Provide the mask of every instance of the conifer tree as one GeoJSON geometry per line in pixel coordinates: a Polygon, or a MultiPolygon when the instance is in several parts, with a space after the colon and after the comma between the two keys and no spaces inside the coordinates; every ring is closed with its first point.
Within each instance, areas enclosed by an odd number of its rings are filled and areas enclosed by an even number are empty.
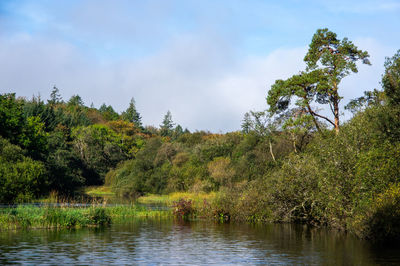
{"type": "Polygon", "coordinates": [[[128,108],[127,109],[123,114],[123,118],[128,121],[134,123],[135,126],[141,129],[143,129],[143,125],[141,119],[142,119],[140,114],[137,110],[136,107],[136,103],[134,98],[132,97],[128,108]]]}
{"type": "Polygon", "coordinates": [[[162,123],[160,126],[161,132],[161,136],[170,136],[172,135],[172,131],[174,127],[174,124],[172,120],[172,116],[170,111],[168,110],[167,114],[165,115],[162,123]]]}
{"type": "Polygon", "coordinates": [[[339,93],[339,85],[342,79],[347,76],[352,72],[357,74],[357,61],[370,65],[368,52],[360,50],[350,41],[346,38],[338,39],[336,34],[326,29],[318,29],[314,35],[307,54],[304,59],[307,66],[306,70],[286,80],[277,80],[268,93],[267,101],[270,106],[270,112],[275,113],[289,109],[291,98],[297,98],[296,102],[297,108],[303,108],[313,119],[317,129],[320,129],[317,119],[322,119],[333,125],[337,134],[339,131],[340,120],[339,103],[342,98],[339,93]],[[321,104],[328,104],[333,115],[333,119],[319,113],[310,105],[314,102],[321,104]]]}

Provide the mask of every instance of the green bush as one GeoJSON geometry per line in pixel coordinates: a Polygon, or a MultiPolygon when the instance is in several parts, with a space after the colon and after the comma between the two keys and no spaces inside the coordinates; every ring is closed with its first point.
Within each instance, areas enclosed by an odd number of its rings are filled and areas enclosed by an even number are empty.
{"type": "Polygon", "coordinates": [[[378,195],[375,200],[371,207],[372,207],[368,212],[368,214],[364,220],[363,228],[361,236],[372,239],[376,241],[400,241],[400,184],[396,183],[391,185],[386,191],[378,195]]]}
{"type": "Polygon", "coordinates": [[[43,163],[31,159],[23,155],[23,151],[18,146],[11,144],[6,140],[0,137],[0,203],[25,202],[34,199],[43,193],[47,186],[47,173],[43,163]]]}
{"type": "Polygon", "coordinates": [[[111,218],[107,213],[105,208],[96,208],[92,210],[91,211],[90,213],[91,221],[93,224],[102,226],[111,224],[111,218]]]}

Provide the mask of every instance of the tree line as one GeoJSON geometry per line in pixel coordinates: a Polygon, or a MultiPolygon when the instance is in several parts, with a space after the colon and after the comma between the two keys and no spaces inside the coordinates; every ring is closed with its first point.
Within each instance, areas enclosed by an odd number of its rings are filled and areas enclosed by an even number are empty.
{"type": "Polygon", "coordinates": [[[13,93],[0,94],[0,202],[5,203],[28,201],[47,194],[52,190],[65,195],[72,195],[80,186],[98,185],[103,184],[105,176],[109,170],[114,168],[121,162],[129,159],[133,159],[146,142],[155,135],[160,135],[174,139],[185,132],[180,125],[174,127],[171,114],[169,110],[159,128],[144,127],[134,99],[130,100],[129,107],[119,115],[110,105],[102,104],[98,109],[85,106],[79,95],[74,95],[67,101],[63,101],[58,88],[54,87],[47,102],[38,97],[34,96],[29,100],[22,97],[18,97],[13,93]]]}

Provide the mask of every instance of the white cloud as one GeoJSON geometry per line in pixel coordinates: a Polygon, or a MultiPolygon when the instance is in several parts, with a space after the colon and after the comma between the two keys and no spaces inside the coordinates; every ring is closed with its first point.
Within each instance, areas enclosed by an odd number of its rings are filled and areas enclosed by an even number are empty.
{"type": "MultiPolygon", "coordinates": [[[[298,20],[286,7],[278,5],[267,6],[254,4],[248,10],[246,5],[232,4],[232,9],[227,9],[225,4],[208,4],[169,2],[158,0],[143,2],[122,1],[117,2],[87,0],[75,2],[43,2],[35,3],[22,1],[12,5],[9,12],[14,15],[0,21],[0,74],[0,92],[15,91],[19,95],[28,97],[39,92],[45,98],[49,95],[53,85],[58,85],[65,100],[74,94],[80,94],[88,106],[92,102],[98,107],[104,102],[111,105],[120,112],[127,108],[131,97],[135,97],[138,109],[141,113],[145,124],[158,126],[167,110],[171,110],[174,121],[192,130],[208,129],[214,131],[225,131],[238,130],[244,113],[250,110],[262,110],[267,108],[265,99],[268,90],[276,79],[284,79],[304,69],[303,59],[307,48],[300,42],[293,47],[276,49],[265,55],[255,55],[255,51],[244,50],[244,46],[250,35],[252,47],[262,46],[275,47],[273,38],[288,37],[281,35],[292,33],[272,31],[279,25],[290,22],[290,30],[298,20]]],[[[360,96],[364,90],[372,89],[378,85],[382,71],[383,57],[395,53],[372,39],[359,39],[360,48],[370,51],[373,67],[360,67],[360,73],[344,79],[341,90],[347,99],[360,96]]],[[[384,1],[386,9],[396,9],[394,2],[384,1]]],[[[304,27],[303,23],[297,23],[299,27],[304,27]]]]}
{"type": "MultiPolygon", "coordinates": [[[[278,49],[265,56],[250,56],[238,59],[235,53],[223,39],[210,38],[200,35],[188,35],[175,38],[161,51],[148,57],[133,61],[124,60],[102,63],[69,44],[47,39],[36,39],[28,35],[19,35],[12,38],[0,39],[0,60],[5,63],[0,65],[0,84],[1,92],[14,91],[19,95],[28,97],[39,92],[46,99],[53,85],[58,85],[65,100],[74,94],[80,94],[88,106],[92,101],[97,107],[104,102],[111,105],[119,111],[126,109],[131,97],[135,97],[138,108],[143,117],[144,123],[158,126],[167,110],[171,110],[174,121],[192,130],[199,129],[207,129],[215,132],[239,130],[243,114],[250,110],[262,110],[267,108],[265,97],[269,88],[276,79],[284,79],[304,69],[303,58],[306,52],[306,47],[278,49]]],[[[372,39],[359,39],[354,42],[359,48],[370,51],[372,66],[360,66],[358,74],[351,75],[343,80],[340,91],[344,97],[343,103],[352,98],[360,96],[364,90],[368,90],[378,87],[383,68],[384,57],[393,55],[396,50],[386,47],[372,39]]]]}
{"type": "MultiPolygon", "coordinates": [[[[361,38],[354,40],[354,44],[360,49],[368,52],[370,55],[371,66],[368,65],[358,64],[358,73],[354,73],[343,79],[340,88],[340,93],[344,98],[341,103],[342,107],[346,105],[349,100],[362,96],[364,91],[370,91],[374,89],[381,89],[380,81],[384,70],[384,66],[385,57],[390,57],[394,55],[397,50],[393,47],[389,47],[372,38],[361,38]]],[[[350,118],[351,114],[345,112],[345,119],[350,118]]]]}
{"type": "Polygon", "coordinates": [[[276,78],[283,78],[301,69],[301,61],[305,48],[278,50],[265,57],[250,57],[242,59],[236,58],[224,40],[208,39],[203,36],[183,36],[173,41],[157,54],[134,61],[119,61],[101,64],[70,44],[44,39],[36,39],[28,35],[20,35],[0,41],[0,60],[5,63],[0,66],[0,87],[2,92],[16,91],[18,95],[29,97],[34,94],[40,93],[42,97],[47,98],[53,85],[58,85],[65,100],[74,94],[80,94],[88,106],[92,101],[97,106],[104,102],[113,106],[120,112],[127,107],[130,97],[135,97],[140,111],[146,124],[159,125],[166,110],[171,110],[175,121],[191,129],[208,129],[214,131],[238,130],[243,113],[251,109],[262,109],[266,108],[265,99],[268,87],[276,78]]]}

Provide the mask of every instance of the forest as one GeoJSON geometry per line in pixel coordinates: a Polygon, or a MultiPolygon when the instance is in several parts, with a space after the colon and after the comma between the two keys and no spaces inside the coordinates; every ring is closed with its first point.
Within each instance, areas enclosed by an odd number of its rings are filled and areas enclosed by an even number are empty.
{"type": "Polygon", "coordinates": [[[340,39],[328,29],[319,29],[314,35],[304,58],[306,69],[285,80],[277,80],[266,93],[266,110],[244,113],[241,130],[224,134],[217,134],[205,131],[192,132],[173,122],[172,114],[168,111],[159,127],[143,125],[141,116],[133,97],[124,113],[117,113],[111,105],[103,104],[98,108],[86,106],[78,94],[65,101],[55,86],[46,101],[37,95],[29,99],[10,93],[0,94],[0,203],[10,204],[31,201],[54,193],[71,196],[82,187],[96,185],[109,185],[118,196],[135,198],[148,194],[166,194],[179,191],[189,191],[195,193],[217,193],[213,202],[204,202],[204,207],[210,214],[232,221],[263,222],[293,222],[319,226],[327,226],[354,233],[363,238],[386,239],[400,239],[400,51],[386,59],[380,89],[372,89],[349,102],[342,111],[340,87],[342,79],[357,72],[357,64],[370,64],[368,52],[360,50],[346,38],[340,39]],[[353,113],[352,119],[342,120],[343,111],[353,113]]]}

